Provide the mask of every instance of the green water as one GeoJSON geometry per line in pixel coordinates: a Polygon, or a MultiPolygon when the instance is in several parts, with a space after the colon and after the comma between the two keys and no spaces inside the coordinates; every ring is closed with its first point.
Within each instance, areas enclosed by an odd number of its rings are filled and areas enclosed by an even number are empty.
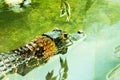
{"type": "MultiPolygon", "coordinates": [[[[48,31],[52,30],[52,29],[57,27],[64,30],[68,32],[73,32],[82,29],[86,32],[87,36],[87,39],[80,45],[77,43],[72,46],[68,52],[67,58],[69,66],[69,73],[68,80],[106,80],[105,78],[107,73],[117,65],[120,63],[119,58],[117,58],[113,55],[114,53],[114,48],[118,45],[120,44],[120,40],[119,36],[120,32],[120,26],[119,28],[120,22],[120,4],[119,6],[120,2],[119,0],[69,0],[69,2],[71,6],[71,17],[70,22],[66,22],[66,15],[65,17],[61,17],[59,16],[60,12],[60,1],[58,0],[45,0],[47,1],[39,0],[33,0],[33,3],[31,7],[25,9],[25,11],[20,13],[15,13],[12,11],[1,11],[0,14],[0,52],[5,52],[16,48],[28,42],[36,36],[48,31]],[[93,3],[91,2],[91,3],[88,1],[94,1],[93,3]]],[[[56,69],[60,66],[54,64],[58,63],[58,57],[56,60],[56,57],[54,62],[54,60],[46,65],[41,67],[41,66],[32,71],[24,77],[15,74],[15,75],[10,76],[11,79],[16,80],[18,78],[22,80],[36,80],[41,74],[42,78],[40,79],[44,79],[44,77],[47,72],[48,71],[52,69],[56,69]],[[13,79],[14,76],[16,79],[13,79]],[[46,66],[50,66],[49,68],[46,66]],[[32,79],[30,76],[32,75],[32,79]]]]}

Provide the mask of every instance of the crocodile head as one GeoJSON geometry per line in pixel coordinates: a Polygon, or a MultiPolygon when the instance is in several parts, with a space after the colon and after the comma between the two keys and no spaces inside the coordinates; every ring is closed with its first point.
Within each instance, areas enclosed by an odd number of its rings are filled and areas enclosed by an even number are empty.
{"type": "Polygon", "coordinates": [[[86,36],[84,32],[80,30],[71,34],[68,33],[64,31],[57,28],[55,29],[50,32],[44,33],[43,36],[47,36],[48,37],[54,41],[58,49],[57,53],[58,52],[57,54],[61,53],[59,54],[63,54],[67,53],[68,46],[72,45],[73,41],[76,41],[81,39],[85,37],[86,36]]]}

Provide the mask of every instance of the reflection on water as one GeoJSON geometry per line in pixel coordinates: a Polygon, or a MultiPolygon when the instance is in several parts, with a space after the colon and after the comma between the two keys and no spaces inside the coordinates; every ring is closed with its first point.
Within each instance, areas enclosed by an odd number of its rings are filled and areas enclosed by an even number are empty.
{"type": "Polygon", "coordinates": [[[108,27],[101,29],[101,31],[95,36],[97,36],[96,41],[96,46],[97,44],[96,49],[95,55],[96,53],[95,67],[95,71],[96,69],[95,73],[96,77],[95,75],[96,78],[94,79],[99,80],[106,80],[106,76],[111,69],[112,69],[117,65],[119,64],[119,59],[115,57],[117,56],[114,55],[115,47],[120,43],[119,39],[120,41],[119,33],[120,35],[120,30],[119,28],[120,22],[117,23],[111,26],[108,25],[108,27]]]}

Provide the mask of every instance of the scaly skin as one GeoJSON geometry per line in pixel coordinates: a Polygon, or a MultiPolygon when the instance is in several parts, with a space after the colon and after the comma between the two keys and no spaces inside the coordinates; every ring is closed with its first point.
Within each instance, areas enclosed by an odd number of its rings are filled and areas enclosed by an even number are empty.
{"type": "MultiPolygon", "coordinates": [[[[69,35],[65,32],[61,30],[55,29],[57,30],[50,31],[52,32],[44,33],[44,34],[33,39],[32,41],[25,45],[9,52],[7,53],[0,54],[0,78],[6,74],[12,71],[18,72],[19,74],[24,75],[30,71],[34,68],[40,65],[40,64],[47,63],[45,62],[49,60],[48,59],[54,55],[61,54],[65,54],[67,52],[68,46],[72,45],[72,43],[73,40],[70,40],[75,37],[73,36],[69,37],[69,35]]],[[[76,35],[80,36],[80,34],[82,34],[84,37],[83,33],[75,33],[76,35]]]]}

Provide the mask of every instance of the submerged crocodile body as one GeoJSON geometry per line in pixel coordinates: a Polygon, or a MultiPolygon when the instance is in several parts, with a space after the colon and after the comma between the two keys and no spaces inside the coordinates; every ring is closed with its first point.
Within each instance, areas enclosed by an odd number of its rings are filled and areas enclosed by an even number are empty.
{"type": "Polygon", "coordinates": [[[65,54],[67,52],[68,46],[72,45],[73,42],[71,41],[76,40],[79,38],[81,38],[81,34],[83,38],[84,36],[85,35],[81,32],[79,32],[75,33],[75,35],[72,36],[65,32],[61,30],[57,29],[54,30],[50,32],[46,33],[45,33],[39,36],[34,39],[29,43],[23,46],[11,51],[7,53],[1,53],[0,56],[0,78],[1,78],[7,74],[7,73],[12,72],[16,72],[22,74],[20,75],[24,75],[37,66],[39,66],[39,65],[44,63],[52,56],[58,54],[65,54]],[[74,38],[76,38],[76,33],[77,35],[77,39],[74,38]]]}

